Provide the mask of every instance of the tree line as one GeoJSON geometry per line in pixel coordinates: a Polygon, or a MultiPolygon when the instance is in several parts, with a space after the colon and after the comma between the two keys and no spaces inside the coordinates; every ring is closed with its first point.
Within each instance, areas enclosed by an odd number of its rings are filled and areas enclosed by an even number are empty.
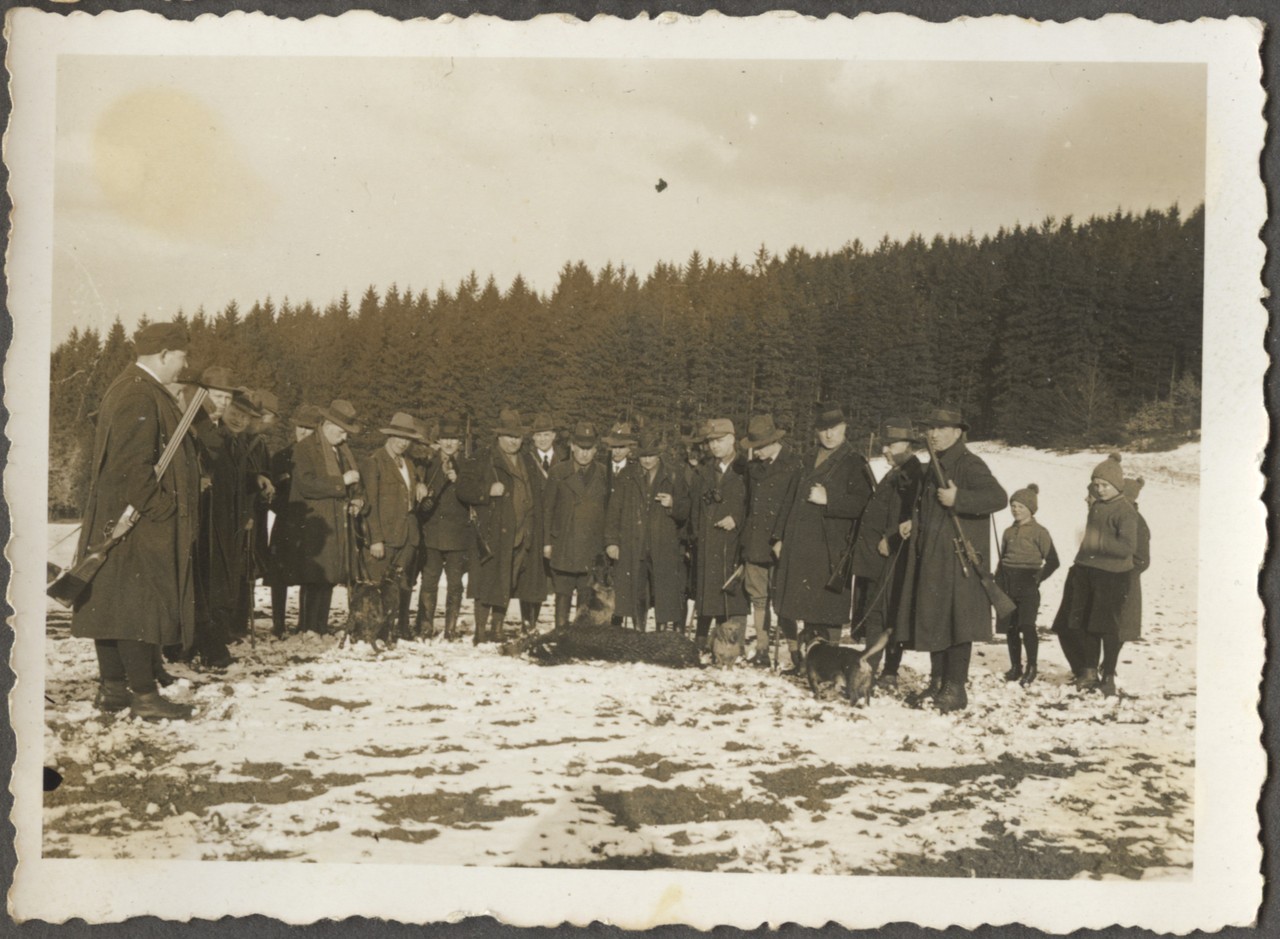
{"type": "MultiPolygon", "coordinates": [[[[564,426],[577,420],[650,422],[674,435],[678,425],[720,415],[744,421],[750,413],[769,412],[801,442],[809,440],[815,402],[838,401],[849,410],[851,440],[866,440],[885,417],[915,414],[939,401],[963,408],[974,436],[1046,448],[1161,440],[1198,429],[1203,310],[1204,206],[1183,218],[1177,206],[1138,214],[1122,210],[1078,224],[1070,217],[984,236],[884,239],[871,249],[855,239],[835,252],[814,254],[795,246],[779,256],[762,246],[750,260],[715,261],[695,251],[683,264],[659,263],[646,275],[624,266],[566,263],[550,293],[537,293],[519,275],[505,289],[472,273],[453,288],[369,287],[355,304],[346,293],[324,305],[264,298],[245,310],[233,299],[218,313],[174,311],[189,328],[194,366],[229,365],[243,385],[274,390],[286,415],[299,405],[348,398],[373,430],[399,409],[430,419],[452,409],[470,415],[477,434],[486,432],[504,405],[550,414],[564,426]]],[[[132,358],[129,335],[118,319],[107,332],[73,330],[53,351],[51,366],[50,510],[74,515],[83,503],[96,409],[109,382],[132,358]]]]}

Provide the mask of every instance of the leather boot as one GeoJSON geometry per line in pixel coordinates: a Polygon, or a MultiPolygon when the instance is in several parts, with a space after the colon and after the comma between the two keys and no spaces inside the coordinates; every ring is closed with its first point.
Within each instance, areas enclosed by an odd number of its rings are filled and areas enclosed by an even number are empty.
{"type": "Polygon", "coordinates": [[[968,704],[965,686],[959,684],[945,683],[933,701],[934,705],[940,713],[949,713],[964,710],[968,704]]]}
{"type": "Polygon", "coordinates": [[[921,708],[938,697],[943,687],[943,679],[939,676],[932,676],[926,688],[908,695],[905,700],[909,707],[921,708]]]}
{"type": "Polygon", "coordinates": [[[160,695],[158,691],[139,694],[131,692],[129,706],[133,715],[150,721],[165,720],[186,720],[191,718],[194,709],[190,706],[172,702],[160,695]]]}
{"type": "Polygon", "coordinates": [[[1026,668],[1020,680],[1021,686],[1025,687],[1029,686],[1034,682],[1038,675],[1038,668],[1035,663],[1031,663],[1026,668]]]}
{"type": "Polygon", "coordinates": [[[1094,668],[1086,668],[1081,673],[1076,682],[1077,689],[1083,691],[1094,691],[1099,688],[1100,680],[1098,671],[1094,668]]]}
{"type": "Polygon", "coordinates": [[[1103,672],[1099,683],[1097,687],[1104,697],[1117,697],[1117,690],[1115,682],[1115,676],[1113,672],[1103,672]]]}
{"type": "Polygon", "coordinates": [[[102,711],[112,713],[121,711],[130,706],[130,697],[126,682],[122,680],[102,680],[95,696],[95,707],[102,711]]]}
{"type": "Polygon", "coordinates": [[[436,637],[435,621],[437,598],[434,591],[428,591],[427,586],[424,579],[415,619],[415,632],[420,638],[431,639],[436,637]]]}
{"type": "MultiPolygon", "coordinates": [[[[1024,672],[1021,665],[1017,664],[1010,668],[1004,675],[1004,680],[1007,682],[1017,681],[1023,678],[1024,672]]],[[[1034,665],[1029,667],[1034,670],[1034,665]]]]}
{"type": "Polygon", "coordinates": [[[477,646],[486,640],[490,611],[488,607],[477,602],[475,605],[474,622],[474,630],[472,638],[473,645],[477,646]]]}
{"type": "Polygon", "coordinates": [[[572,594],[555,594],[555,627],[560,628],[568,625],[572,601],[572,594]]]}
{"type": "MultiPolygon", "coordinates": [[[[444,641],[453,641],[458,638],[456,628],[456,624],[461,605],[461,596],[447,596],[444,614],[443,635],[444,641]]],[[[427,634],[427,638],[434,638],[434,630],[433,625],[431,631],[427,634]]]]}

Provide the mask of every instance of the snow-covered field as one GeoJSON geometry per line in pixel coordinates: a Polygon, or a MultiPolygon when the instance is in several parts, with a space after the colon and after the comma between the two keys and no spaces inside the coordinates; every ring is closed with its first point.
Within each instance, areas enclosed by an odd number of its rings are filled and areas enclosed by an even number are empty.
{"type": "MultiPolygon", "coordinates": [[[[1126,471],[1147,477],[1140,505],[1153,533],[1153,565],[1144,578],[1144,639],[1123,649],[1117,700],[1077,694],[1048,625],[1057,606],[1065,570],[1043,588],[1041,680],[1027,690],[1001,681],[1008,664],[1003,640],[976,648],[968,711],[948,716],[909,709],[900,695],[924,683],[928,657],[908,652],[899,695],[879,694],[865,710],[835,697],[816,701],[803,684],[749,667],[677,671],[648,666],[589,663],[544,667],[469,643],[405,644],[377,655],[364,645],[339,649],[333,637],[270,638],[268,591],[258,590],[257,640],[234,647],[238,662],[220,676],[169,666],[182,680],[166,693],[198,708],[190,723],[158,724],[100,715],[92,706],[97,670],[90,642],[68,638],[66,613],[51,603],[48,618],[46,763],[63,775],[63,785],[45,797],[44,854],[53,857],[297,860],[396,863],[1007,877],[1190,877],[1192,856],[1199,445],[1168,453],[1125,455],[1126,471]]],[[[1038,482],[1040,513],[1068,566],[1083,530],[1085,483],[1102,453],[1059,454],[976,444],[1008,492],[1038,482]]],[[[52,558],[65,564],[74,546],[68,540],[52,558]]],[[[69,528],[51,525],[51,545],[69,528]]]]}

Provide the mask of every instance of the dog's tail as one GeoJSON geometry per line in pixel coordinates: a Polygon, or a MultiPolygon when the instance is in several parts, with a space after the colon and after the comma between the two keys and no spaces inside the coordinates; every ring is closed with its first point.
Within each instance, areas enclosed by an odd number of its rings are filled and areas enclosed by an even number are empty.
{"type": "Polygon", "coordinates": [[[893,636],[894,630],[889,629],[883,631],[877,640],[866,648],[860,655],[859,660],[860,665],[868,661],[869,659],[883,651],[893,636]]]}

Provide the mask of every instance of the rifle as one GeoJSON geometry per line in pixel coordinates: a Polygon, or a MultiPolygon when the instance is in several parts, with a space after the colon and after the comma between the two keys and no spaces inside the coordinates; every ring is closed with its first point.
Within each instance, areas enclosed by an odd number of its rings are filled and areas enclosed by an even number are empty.
{"type": "MultiPolygon", "coordinates": [[[[860,531],[861,517],[854,520],[849,532],[846,546],[825,585],[825,589],[834,592],[841,592],[851,583],[853,576],[853,567],[856,547],[860,531]]],[[[876,484],[868,463],[864,462],[863,469],[872,492],[874,492],[876,484]]]]}
{"type": "MultiPolygon", "coordinates": [[[[73,608],[76,601],[101,569],[109,552],[127,536],[141,516],[132,505],[126,505],[118,519],[97,545],[89,545],[86,554],[58,576],[46,589],[47,595],[67,608],[73,608]]],[[[183,443],[191,424],[207,396],[207,389],[198,386],[155,467],[157,481],[161,479],[183,443]]]]}
{"type": "MultiPolygon", "coordinates": [[[[947,513],[952,520],[956,535],[954,542],[956,555],[960,563],[962,575],[967,578],[971,569],[976,572],[989,602],[998,617],[1006,617],[1016,611],[1016,605],[996,583],[991,573],[982,569],[981,556],[965,534],[954,507],[947,507],[947,513]]],[[[948,482],[943,473],[935,449],[926,436],[925,441],[930,457],[930,466],[938,488],[947,488],[948,482]]]]}

